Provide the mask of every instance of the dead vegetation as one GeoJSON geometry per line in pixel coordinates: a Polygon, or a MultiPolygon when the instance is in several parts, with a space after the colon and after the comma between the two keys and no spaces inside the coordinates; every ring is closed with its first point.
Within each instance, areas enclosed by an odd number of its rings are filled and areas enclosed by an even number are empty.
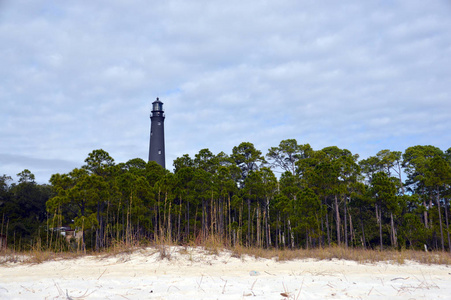
{"type": "Polygon", "coordinates": [[[298,249],[294,250],[288,249],[271,249],[253,248],[238,246],[231,249],[234,257],[240,257],[246,255],[258,258],[266,258],[270,259],[274,258],[279,261],[286,261],[298,259],[330,260],[334,259],[355,261],[359,263],[366,263],[389,262],[399,264],[403,264],[407,261],[412,261],[424,264],[438,264],[451,265],[451,254],[447,252],[428,252],[409,250],[393,251],[395,250],[386,250],[382,251],[340,247],[330,247],[310,249],[298,249]]]}
{"type": "MultiPolygon", "coordinates": [[[[385,251],[338,247],[339,246],[310,249],[266,249],[254,247],[245,247],[240,245],[232,247],[224,247],[219,239],[212,238],[205,241],[204,245],[186,245],[180,248],[179,253],[189,255],[188,248],[201,247],[207,255],[219,255],[223,250],[230,251],[232,257],[243,259],[247,256],[257,258],[274,259],[278,261],[286,261],[302,259],[327,260],[348,260],[360,263],[370,263],[387,262],[401,265],[408,261],[429,265],[434,264],[451,265],[451,254],[447,252],[428,252],[409,250],[403,250],[399,251],[391,250],[383,250],[385,251]]],[[[17,251],[6,249],[0,251],[0,265],[20,263],[29,264],[38,264],[47,261],[51,261],[67,259],[74,259],[84,255],[96,256],[102,259],[122,255],[130,255],[138,251],[144,251],[148,252],[149,248],[154,249],[153,254],[158,253],[160,260],[171,260],[172,256],[171,250],[175,245],[166,239],[160,239],[151,244],[146,243],[142,245],[138,243],[131,244],[119,243],[115,244],[101,252],[85,252],[79,251],[55,252],[43,250],[17,251]]]]}

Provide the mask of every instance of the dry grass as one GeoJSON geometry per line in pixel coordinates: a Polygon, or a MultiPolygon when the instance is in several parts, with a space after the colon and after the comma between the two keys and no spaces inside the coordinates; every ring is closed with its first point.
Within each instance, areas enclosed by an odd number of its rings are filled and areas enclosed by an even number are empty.
{"type": "MultiPolygon", "coordinates": [[[[212,236],[205,241],[203,245],[192,245],[192,247],[199,246],[204,248],[207,254],[214,255],[218,255],[224,250],[228,250],[232,252],[232,256],[243,259],[247,256],[258,258],[276,259],[278,261],[288,261],[298,259],[306,259],[327,260],[338,259],[355,261],[359,263],[369,263],[386,262],[399,264],[403,264],[407,261],[412,261],[427,265],[436,264],[451,265],[451,254],[448,252],[429,252],[409,250],[396,251],[394,250],[386,250],[382,251],[340,247],[336,246],[332,247],[309,249],[298,249],[294,250],[286,249],[266,249],[254,247],[246,247],[238,245],[227,249],[221,239],[212,236]]],[[[35,250],[19,252],[7,249],[0,251],[0,264],[16,263],[37,264],[47,261],[51,261],[65,259],[74,259],[86,255],[94,255],[102,258],[113,257],[119,255],[130,255],[136,251],[146,249],[147,254],[149,245],[150,244],[137,242],[132,244],[120,243],[111,244],[112,245],[101,252],[93,252],[85,253],[80,251],[76,252],[55,252],[44,250],[35,250]]],[[[175,246],[170,240],[164,239],[157,239],[149,246],[156,250],[151,254],[158,253],[160,260],[171,260],[171,246],[175,246]]],[[[178,252],[182,254],[188,254],[187,247],[181,248],[178,252]]]]}
{"type": "Polygon", "coordinates": [[[407,261],[412,261],[424,264],[438,264],[451,265],[451,254],[448,252],[428,252],[408,250],[398,251],[388,250],[382,251],[340,247],[331,247],[311,249],[307,250],[303,249],[292,250],[288,249],[267,249],[236,246],[231,249],[234,257],[241,258],[246,255],[258,258],[266,258],[270,259],[274,258],[279,261],[286,261],[298,259],[311,259],[326,260],[339,259],[355,261],[361,263],[391,262],[392,263],[403,264],[407,261]]]}
{"type": "Polygon", "coordinates": [[[107,248],[103,251],[97,253],[97,255],[99,255],[103,258],[113,257],[118,255],[122,255],[126,254],[127,255],[131,254],[135,251],[140,247],[139,243],[128,243],[121,241],[119,242],[113,242],[111,246],[107,248]]]}
{"type": "Polygon", "coordinates": [[[0,251],[0,265],[4,264],[13,263],[18,263],[23,261],[24,259],[23,254],[21,254],[9,249],[5,249],[5,250],[0,251]]]}
{"type": "Polygon", "coordinates": [[[27,257],[23,262],[23,263],[28,264],[39,264],[47,261],[64,260],[75,259],[84,255],[84,253],[80,252],[60,252],[56,253],[51,251],[30,251],[26,257],[27,257]]]}
{"type": "Polygon", "coordinates": [[[171,251],[170,249],[172,245],[173,247],[173,242],[169,239],[164,237],[162,238],[157,237],[155,241],[153,246],[155,247],[159,254],[159,258],[162,260],[166,259],[167,260],[171,260],[171,251]]]}
{"type": "Polygon", "coordinates": [[[208,253],[214,255],[219,255],[221,251],[225,250],[224,249],[224,241],[219,237],[215,235],[210,235],[205,241],[203,246],[208,253]]]}
{"type": "Polygon", "coordinates": [[[4,250],[0,252],[0,264],[16,263],[31,264],[39,264],[48,261],[75,259],[79,257],[84,255],[83,253],[67,252],[54,252],[45,250],[41,250],[21,251],[21,252],[9,250],[4,250]]]}

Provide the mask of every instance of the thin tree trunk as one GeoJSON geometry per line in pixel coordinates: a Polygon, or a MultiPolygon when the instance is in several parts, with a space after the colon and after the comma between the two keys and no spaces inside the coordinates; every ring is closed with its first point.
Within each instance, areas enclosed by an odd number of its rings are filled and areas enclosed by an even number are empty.
{"type": "Polygon", "coordinates": [[[331,244],[330,231],[330,227],[328,218],[328,214],[327,207],[326,208],[326,214],[325,212],[326,218],[326,227],[327,233],[328,245],[330,248],[331,244]]]}
{"type": "Polygon", "coordinates": [[[347,218],[347,200],[345,196],[344,198],[344,219],[345,225],[344,223],[345,233],[345,246],[347,249],[348,245],[348,235],[347,218]]]}
{"type": "Polygon", "coordinates": [[[396,248],[397,246],[397,242],[396,229],[395,229],[393,213],[391,212],[390,211],[391,225],[391,232],[392,246],[396,248]]]}
{"type": "Polygon", "coordinates": [[[206,220],[207,218],[206,204],[204,199],[202,199],[202,218],[201,227],[202,237],[202,241],[205,241],[206,238],[207,224],[206,220]]]}
{"type": "Polygon", "coordinates": [[[189,199],[187,199],[187,202],[186,207],[187,205],[186,214],[186,222],[185,237],[187,241],[189,240],[190,232],[190,206],[189,199]]]}
{"type": "Polygon", "coordinates": [[[349,224],[350,236],[351,246],[354,245],[355,245],[355,234],[352,221],[352,214],[350,213],[348,213],[349,217],[349,224]]]}
{"type": "MultiPolygon", "coordinates": [[[[433,206],[433,197],[434,196],[430,195],[429,200],[429,205],[428,209],[431,210],[433,206]]],[[[429,214],[429,222],[431,227],[433,227],[432,216],[433,215],[429,214]]]]}
{"type": "MultiPolygon", "coordinates": [[[[319,239],[320,239],[319,243],[324,247],[324,233],[323,235],[324,231],[324,215],[325,214],[321,213],[321,217],[320,230],[321,233],[319,239]]],[[[324,208],[321,208],[321,212],[323,209],[324,208]]]]}
{"type": "Polygon", "coordinates": [[[177,233],[177,242],[180,242],[181,228],[181,222],[182,206],[182,196],[180,195],[179,211],[178,216],[177,233]]]}
{"type": "Polygon", "coordinates": [[[377,205],[376,208],[376,214],[378,214],[378,209],[379,211],[379,215],[378,219],[379,225],[380,244],[380,250],[383,251],[383,247],[382,230],[382,214],[381,205],[377,205]],[[379,206],[379,210],[378,208],[379,206]]]}
{"type": "Polygon", "coordinates": [[[126,244],[129,245],[131,241],[130,238],[130,234],[131,220],[130,214],[131,216],[131,212],[133,200],[132,192],[130,195],[130,199],[129,206],[127,209],[127,217],[126,234],[126,244]]]}
{"type": "Polygon", "coordinates": [[[341,245],[341,241],[340,222],[340,216],[338,202],[338,198],[336,194],[334,198],[335,210],[336,225],[337,237],[337,241],[339,247],[341,245]]]}
{"type": "Polygon", "coordinates": [[[193,235],[194,239],[197,239],[197,234],[196,230],[197,226],[197,219],[198,209],[198,205],[196,205],[196,207],[194,219],[193,231],[193,235]]]}
{"type": "MultiPolygon", "coordinates": [[[[171,210],[172,206],[172,201],[169,201],[168,218],[168,222],[167,235],[170,242],[172,242],[172,225],[171,220],[172,214],[171,210]]],[[[167,192],[166,194],[166,200],[167,198],[167,192]]]]}
{"type": "Polygon", "coordinates": [[[294,239],[294,234],[292,230],[290,219],[288,219],[288,229],[291,241],[291,247],[293,250],[295,246],[294,239]]]}
{"type": "Polygon", "coordinates": [[[365,235],[364,224],[362,215],[362,211],[360,207],[360,218],[362,233],[363,244],[363,248],[366,249],[366,242],[365,235]]]}
{"type": "Polygon", "coordinates": [[[287,231],[287,227],[286,220],[287,222],[286,216],[283,220],[283,226],[282,237],[281,244],[282,242],[284,249],[286,246],[285,235],[287,231]]]}
{"type": "Polygon", "coordinates": [[[249,196],[247,200],[248,208],[248,223],[247,240],[247,246],[249,247],[251,244],[251,240],[250,242],[251,236],[251,205],[250,198],[249,196]]]}
{"type": "Polygon", "coordinates": [[[278,212],[277,215],[276,232],[275,243],[276,249],[279,249],[280,230],[280,212],[278,212]]]}
{"type": "Polygon", "coordinates": [[[441,235],[441,247],[443,252],[445,251],[444,240],[443,228],[441,212],[440,197],[439,189],[437,189],[436,202],[437,202],[439,218],[440,231],[441,235]]]}
{"type": "Polygon", "coordinates": [[[266,248],[269,248],[270,243],[269,240],[269,232],[268,227],[267,212],[266,207],[263,213],[264,215],[264,224],[265,240],[266,248]]]}
{"type": "Polygon", "coordinates": [[[228,192],[228,226],[229,243],[231,243],[232,232],[231,223],[232,225],[231,216],[231,202],[230,195],[228,192]]]}
{"type": "Polygon", "coordinates": [[[224,197],[219,198],[221,199],[219,205],[219,218],[220,222],[219,226],[220,234],[222,239],[226,240],[227,234],[226,230],[225,229],[225,225],[226,221],[225,220],[227,217],[227,203],[224,197]]]}
{"type": "Polygon", "coordinates": [[[267,245],[268,249],[271,245],[271,239],[270,228],[268,222],[269,217],[270,219],[269,203],[269,199],[267,199],[265,210],[266,210],[266,218],[265,216],[266,227],[267,245]]]}
{"type": "Polygon", "coordinates": [[[162,220],[161,213],[161,192],[159,189],[158,198],[158,223],[160,239],[164,238],[163,237],[163,231],[161,221],[162,220]]]}
{"type": "Polygon", "coordinates": [[[256,207],[252,209],[251,220],[252,220],[251,225],[251,240],[250,245],[253,246],[257,245],[258,241],[257,239],[258,233],[257,229],[258,227],[258,208],[256,207]]]}
{"type": "Polygon", "coordinates": [[[257,205],[256,211],[257,215],[257,229],[256,227],[257,233],[257,247],[258,247],[262,246],[260,244],[260,237],[261,239],[260,230],[260,209],[257,205]]]}
{"type": "MultiPolygon", "coordinates": [[[[428,219],[428,210],[429,209],[425,209],[423,213],[424,223],[425,224],[425,228],[429,228],[428,219]]],[[[426,196],[425,189],[423,186],[422,190],[423,206],[426,208],[427,208],[426,200],[426,196]]],[[[429,208],[430,210],[430,207],[429,208]]]]}
{"type": "Polygon", "coordinates": [[[241,203],[239,211],[239,225],[237,233],[237,239],[241,246],[242,240],[242,236],[243,216],[244,204],[242,200],[241,203]]]}
{"type": "Polygon", "coordinates": [[[447,232],[448,244],[449,252],[451,252],[451,242],[450,238],[449,221],[448,211],[449,209],[449,202],[447,198],[445,198],[445,217],[447,232]]]}
{"type": "Polygon", "coordinates": [[[210,206],[210,234],[214,235],[214,231],[216,220],[214,212],[215,212],[215,206],[214,208],[215,202],[213,198],[213,190],[211,191],[210,206]]]}
{"type": "Polygon", "coordinates": [[[405,193],[405,190],[404,185],[402,181],[402,175],[401,164],[398,163],[398,172],[397,172],[399,176],[399,180],[402,191],[402,195],[406,194],[405,193]]]}

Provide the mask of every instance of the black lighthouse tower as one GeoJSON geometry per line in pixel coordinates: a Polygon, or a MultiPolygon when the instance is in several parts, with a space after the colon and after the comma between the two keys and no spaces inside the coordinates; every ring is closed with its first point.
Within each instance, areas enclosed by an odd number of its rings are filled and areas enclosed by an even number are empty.
{"type": "Polygon", "coordinates": [[[164,120],[165,118],[163,108],[163,103],[157,98],[152,104],[152,110],[150,115],[151,123],[150,135],[149,152],[149,161],[155,161],[165,169],[165,153],[164,130],[164,120]]]}

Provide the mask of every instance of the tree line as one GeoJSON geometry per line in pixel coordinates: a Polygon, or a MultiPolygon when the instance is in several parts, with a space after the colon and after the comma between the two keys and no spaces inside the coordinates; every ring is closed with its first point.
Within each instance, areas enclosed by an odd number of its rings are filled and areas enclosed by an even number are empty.
{"type": "Polygon", "coordinates": [[[203,243],[212,237],[229,246],[238,245],[269,248],[306,248],[332,246],[355,247],[377,249],[428,249],[450,251],[449,200],[451,196],[451,148],[445,151],[433,146],[412,146],[403,151],[380,150],[376,155],[360,160],[358,155],[334,146],[314,151],[309,144],[299,145],[295,139],[286,139],[276,147],[271,147],[265,155],[251,143],[244,142],[233,148],[231,155],[223,152],[216,154],[204,148],[192,157],[186,154],[173,160],[174,171],[170,172],[155,163],[136,158],[119,164],[104,150],[94,150],[87,157],[84,165],[66,174],[53,174],[48,185],[37,185],[29,169],[19,173],[19,182],[10,184],[11,177],[4,175],[0,178],[0,215],[2,219],[1,235],[7,236],[10,247],[17,244],[42,246],[100,250],[117,243],[163,240],[180,244],[203,243]],[[82,232],[81,239],[67,243],[51,229],[65,225],[82,232]]]}

